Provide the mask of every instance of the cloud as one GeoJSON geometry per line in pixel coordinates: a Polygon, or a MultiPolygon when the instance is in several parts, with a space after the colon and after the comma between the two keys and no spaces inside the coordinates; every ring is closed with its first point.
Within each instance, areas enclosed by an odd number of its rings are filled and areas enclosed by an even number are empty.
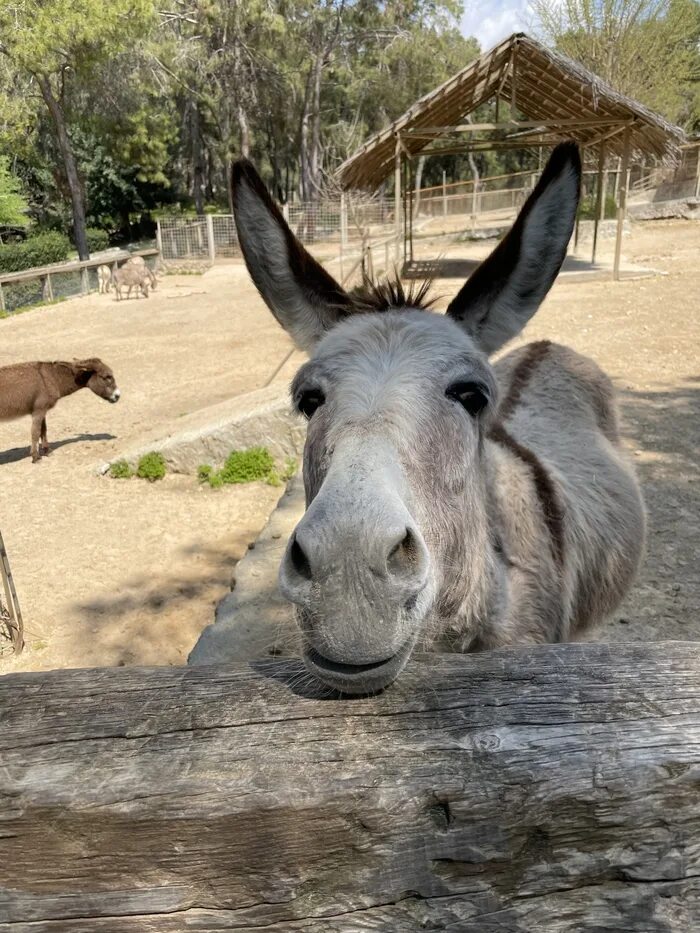
{"type": "Polygon", "coordinates": [[[533,17],[529,0],[486,0],[478,4],[472,0],[467,0],[466,7],[461,22],[461,32],[467,36],[476,36],[484,52],[514,32],[527,31],[533,17]]]}

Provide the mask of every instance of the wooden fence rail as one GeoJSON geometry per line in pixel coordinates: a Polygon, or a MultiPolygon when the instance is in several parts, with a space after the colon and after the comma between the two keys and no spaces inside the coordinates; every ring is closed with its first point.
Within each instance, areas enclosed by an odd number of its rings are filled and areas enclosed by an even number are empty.
{"type": "Polygon", "coordinates": [[[134,256],[139,255],[145,258],[158,255],[158,249],[152,248],[132,252],[125,250],[116,251],[105,257],[92,258],[87,260],[77,260],[8,273],[0,274],[0,311],[7,311],[3,286],[40,280],[42,288],[43,301],[52,301],[54,297],[52,277],[68,273],[81,273],[81,293],[85,295],[90,292],[88,270],[103,265],[107,265],[114,268],[134,256]]]}
{"type": "Polygon", "coordinates": [[[254,930],[314,933],[449,930],[455,933],[631,931],[689,933],[700,918],[700,644],[609,645],[581,644],[458,656],[424,656],[413,661],[396,684],[379,697],[349,700],[315,698],[299,663],[270,660],[226,667],[92,670],[10,675],[0,678],[0,929],[17,933],[254,930]]]}

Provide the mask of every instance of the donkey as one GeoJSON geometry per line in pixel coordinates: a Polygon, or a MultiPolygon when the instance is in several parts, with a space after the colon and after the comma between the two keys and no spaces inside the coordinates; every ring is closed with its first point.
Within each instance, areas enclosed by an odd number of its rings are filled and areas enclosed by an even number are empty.
{"type": "Polygon", "coordinates": [[[111,286],[112,272],[110,266],[104,264],[97,267],[98,291],[100,294],[109,292],[111,286]]]}
{"type": "Polygon", "coordinates": [[[122,290],[127,287],[127,298],[130,298],[132,288],[136,286],[136,295],[138,298],[139,290],[146,299],[149,293],[149,284],[151,280],[151,275],[150,270],[147,271],[145,265],[133,264],[130,259],[121,267],[114,271],[112,278],[112,283],[114,284],[117,302],[122,299],[122,290]]]}
{"type": "Polygon", "coordinates": [[[138,268],[144,271],[149,280],[151,289],[155,290],[157,286],[157,279],[155,274],[147,264],[142,256],[136,255],[130,259],[125,263],[125,267],[131,267],[138,268]]]}
{"type": "Polygon", "coordinates": [[[306,667],[320,682],[345,694],[367,694],[383,689],[398,676],[415,647],[470,652],[498,647],[575,640],[615,609],[633,582],[643,548],[645,513],[636,478],[622,448],[612,383],[592,360],[546,340],[532,343],[490,364],[487,358],[523,329],[550,289],[564,259],[579,200],[581,163],[575,143],[555,147],[538,183],[506,237],[468,279],[442,316],[428,310],[427,285],[407,293],[398,282],[366,286],[348,294],[304,249],[291,232],[250,162],[239,161],[234,168],[234,207],[239,239],[249,272],[265,302],[299,348],[312,354],[292,381],[293,406],[309,420],[303,470],[307,507],[287,546],[278,577],[282,593],[295,605],[306,667]]]}
{"type": "Polygon", "coordinates": [[[121,394],[116,384],[112,370],[98,358],[67,362],[29,362],[0,367],[0,421],[9,421],[28,415],[32,416],[31,445],[32,462],[37,463],[42,455],[49,455],[46,418],[47,412],[54,407],[60,398],[70,395],[83,388],[88,388],[97,395],[112,403],[117,403],[121,394]]]}

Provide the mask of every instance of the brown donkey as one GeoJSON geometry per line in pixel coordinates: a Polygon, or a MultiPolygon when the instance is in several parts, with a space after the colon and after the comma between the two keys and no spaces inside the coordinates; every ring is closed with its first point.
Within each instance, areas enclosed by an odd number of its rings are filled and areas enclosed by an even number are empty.
{"type": "Polygon", "coordinates": [[[37,462],[42,454],[46,455],[50,452],[47,437],[46,414],[60,399],[86,387],[99,396],[113,403],[118,401],[121,393],[116,384],[112,370],[97,357],[83,360],[47,362],[40,361],[23,363],[0,367],[0,421],[14,420],[27,415],[32,417],[31,447],[32,461],[37,462]]]}

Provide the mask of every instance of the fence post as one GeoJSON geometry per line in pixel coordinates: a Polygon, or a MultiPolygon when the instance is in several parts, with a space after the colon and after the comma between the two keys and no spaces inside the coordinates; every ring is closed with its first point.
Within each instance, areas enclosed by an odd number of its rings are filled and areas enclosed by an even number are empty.
{"type": "Polygon", "coordinates": [[[339,261],[341,280],[344,275],[344,255],[347,244],[348,237],[347,214],[347,204],[345,192],[341,192],[340,199],[340,238],[339,261]]]}
{"type": "Polygon", "coordinates": [[[45,301],[53,301],[54,299],[50,272],[44,278],[42,285],[43,299],[45,301]]]}
{"type": "Polygon", "coordinates": [[[208,247],[209,258],[212,264],[215,262],[216,254],[216,249],[214,235],[213,218],[211,214],[206,214],[206,220],[208,247]]]}
{"type": "Polygon", "coordinates": [[[442,209],[443,217],[447,217],[447,191],[446,176],[446,172],[447,171],[443,170],[442,177],[442,209]]]}
{"type": "Polygon", "coordinates": [[[163,253],[163,243],[162,238],[161,223],[158,218],[156,229],[156,245],[162,260],[164,258],[163,253]]]}
{"type": "Polygon", "coordinates": [[[6,312],[5,298],[2,284],[0,282],[0,312],[6,312]]]}
{"type": "Polygon", "coordinates": [[[89,285],[89,277],[87,268],[83,267],[81,270],[81,284],[82,294],[88,295],[90,290],[89,285]]]}

